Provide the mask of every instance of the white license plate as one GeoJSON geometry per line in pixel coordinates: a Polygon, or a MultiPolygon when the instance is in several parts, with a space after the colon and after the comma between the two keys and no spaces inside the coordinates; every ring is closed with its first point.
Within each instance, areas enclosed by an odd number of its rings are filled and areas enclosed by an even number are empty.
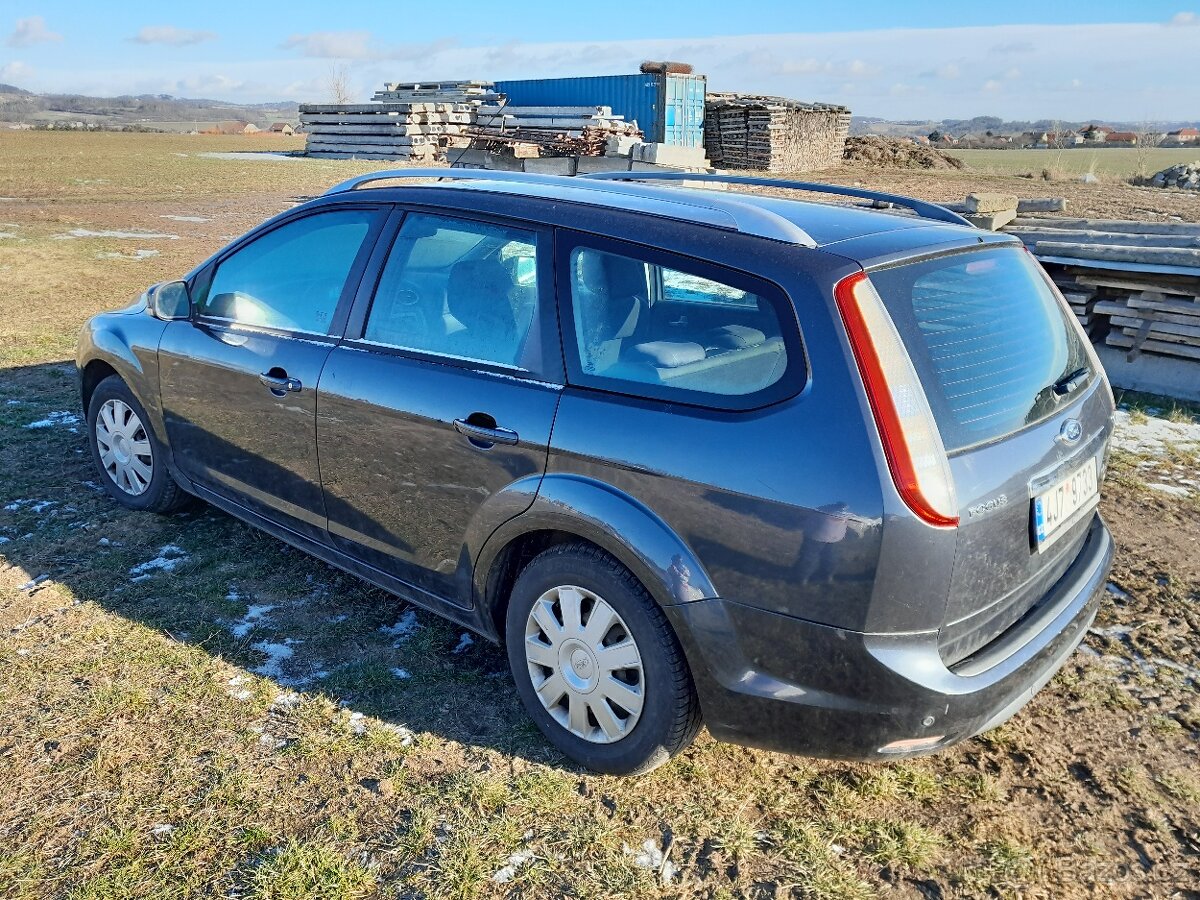
{"type": "Polygon", "coordinates": [[[1076,517],[1079,512],[1094,505],[1098,497],[1098,463],[1096,457],[1092,457],[1081,467],[1033,499],[1033,522],[1037,548],[1041,550],[1053,542],[1076,517]]]}

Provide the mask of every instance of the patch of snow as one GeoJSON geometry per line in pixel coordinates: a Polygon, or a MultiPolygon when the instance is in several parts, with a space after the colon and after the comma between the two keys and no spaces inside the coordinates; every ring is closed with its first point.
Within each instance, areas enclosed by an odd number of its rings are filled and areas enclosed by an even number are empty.
{"type": "Polygon", "coordinates": [[[30,510],[36,514],[40,513],[57,504],[53,501],[40,501],[30,506],[30,510]]]}
{"type": "Polygon", "coordinates": [[[34,578],[19,586],[18,590],[23,591],[31,591],[38,586],[47,581],[51,577],[47,574],[43,574],[34,578]]]}
{"type": "Polygon", "coordinates": [[[272,702],[271,707],[272,711],[290,709],[297,707],[302,699],[296,691],[286,691],[277,695],[272,702]]]}
{"type": "Polygon", "coordinates": [[[273,642],[263,641],[254,643],[251,647],[267,655],[267,661],[252,670],[257,674],[276,679],[283,678],[282,664],[294,655],[293,647],[297,642],[291,639],[287,639],[283,642],[273,642]]]}
{"type": "Polygon", "coordinates": [[[414,744],[416,736],[413,732],[404,725],[391,723],[386,723],[381,727],[385,730],[390,731],[398,736],[402,747],[410,747],[414,744]]]}
{"type": "Polygon", "coordinates": [[[136,239],[155,239],[178,240],[179,236],[174,234],[150,232],[139,232],[112,230],[95,231],[87,229],[78,228],[62,234],[54,235],[54,239],[63,240],[82,238],[136,239]]]}
{"type": "Polygon", "coordinates": [[[159,571],[169,573],[174,572],[177,567],[188,560],[187,554],[179,546],[169,543],[161,548],[157,557],[133,567],[129,571],[135,582],[146,580],[159,571]]]}
{"type": "Polygon", "coordinates": [[[406,680],[411,678],[411,672],[406,669],[397,667],[390,670],[392,675],[399,680],[406,680]]]}
{"type": "Polygon", "coordinates": [[[520,851],[509,856],[506,864],[494,873],[491,879],[494,883],[503,884],[509,883],[516,875],[518,871],[533,859],[533,854],[528,851],[520,851]]]}
{"type": "Polygon", "coordinates": [[[468,633],[463,633],[460,637],[459,642],[453,651],[456,654],[461,654],[470,648],[475,642],[472,636],[468,633]]]}
{"type": "Polygon", "coordinates": [[[263,152],[229,151],[210,151],[197,153],[197,157],[214,159],[231,160],[253,160],[257,161],[286,160],[298,160],[302,157],[281,153],[263,152]]]}
{"type": "Polygon", "coordinates": [[[1106,585],[1107,592],[1111,594],[1119,600],[1126,601],[1130,599],[1130,595],[1112,582],[1108,582],[1106,585]]]}
{"type": "Polygon", "coordinates": [[[1135,630],[1129,626],[1117,625],[1109,627],[1093,627],[1089,629],[1089,633],[1099,636],[1120,639],[1126,638],[1135,630]]]}
{"type": "Polygon", "coordinates": [[[641,868],[658,872],[664,884],[669,883],[677,872],[675,865],[668,860],[656,841],[652,839],[647,839],[636,853],[627,847],[624,848],[626,855],[633,855],[633,864],[641,868]]]}
{"type": "Polygon", "coordinates": [[[133,260],[135,261],[154,257],[159,255],[159,251],[155,249],[137,249],[128,254],[119,252],[99,252],[95,255],[97,259],[116,259],[133,260]]]}
{"type": "Polygon", "coordinates": [[[163,837],[169,835],[175,830],[175,826],[167,823],[153,825],[150,829],[150,834],[156,837],[163,837]]]}
{"type": "Polygon", "coordinates": [[[360,736],[366,733],[368,726],[365,715],[360,712],[353,712],[348,721],[349,728],[352,734],[360,736]]]}
{"type": "Polygon", "coordinates": [[[11,406],[23,405],[24,401],[17,399],[9,399],[5,401],[5,405],[11,406]]]}
{"type": "Polygon", "coordinates": [[[397,645],[404,639],[411,635],[419,626],[415,611],[407,610],[396,623],[390,626],[383,626],[379,629],[381,633],[396,638],[397,645]]]}
{"type": "Polygon", "coordinates": [[[275,609],[275,605],[264,604],[249,606],[243,618],[229,627],[231,634],[239,638],[244,637],[265,618],[268,613],[275,609]]]}
{"type": "Polygon", "coordinates": [[[227,681],[229,695],[235,699],[241,701],[249,700],[253,695],[253,691],[244,686],[248,684],[249,680],[246,676],[240,674],[232,677],[227,681]]]}
{"type": "Polygon", "coordinates": [[[6,544],[7,543],[11,541],[11,539],[5,536],[0,536],[0,545],[6,544]]]}
{"type": "Polygon", "coordinates": [[[165,215],[160,215],[160,218],[181,222],[205,223],[211,221],[211,219],[206,217],[183,215],[174,215],[169,214],[165,215]]]}
{"type": "Polygon", "coordinates": [[[1114,431],[1112,441],[1113,448],[1140,455],[1163,456],[1169,444],[1181,449],[1200,449],[1200,422],[1173,422],[1162,418],[1143,416],[1144,420],[1137,423],[1132,422],[1128,411],[1119,409],[1114,413],[1114,431]]]}
{"type": "Polygon", "coordinates": [[[75,414],[65,411],[59,411],[55,412],[51,412],[46,418],[29,423],[24,426],[27,429],[33,430],[49,428],[57,426],[74,426],[80,424],[80,418],[75,414]]]}
{"type": "Polygon", "coordinates": [[[1170,485],[1159,483],[1148,483],[1147,488],[1173,496],[1184,498],[1189,497],[1191,493],[1188,488],[1176,485],[1170,485]]]}
{"type": "Polygon", "coordinates": [[[7,239],[16,238],[17,236],[16,234],[9,232],[0,232],[0,239],[7,239]]]}

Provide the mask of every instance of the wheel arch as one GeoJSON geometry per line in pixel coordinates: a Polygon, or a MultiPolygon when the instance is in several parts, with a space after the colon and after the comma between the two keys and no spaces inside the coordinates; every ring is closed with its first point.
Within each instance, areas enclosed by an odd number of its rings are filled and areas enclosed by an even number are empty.
{"type": "Polygon", "coordinates": [[[505,612],[513,584],[527,561],[556,544],[579,541],[590,543],[612,556],[634,574],[661,607],[718,596],[709,576],[685,541],[644,504],[600,481],[576,475],[546,475],[542,481],[536,499],[526,511],[502,524],[488,539],[475,560],[473,583],[474,601],[503,641],[505,612]]]}

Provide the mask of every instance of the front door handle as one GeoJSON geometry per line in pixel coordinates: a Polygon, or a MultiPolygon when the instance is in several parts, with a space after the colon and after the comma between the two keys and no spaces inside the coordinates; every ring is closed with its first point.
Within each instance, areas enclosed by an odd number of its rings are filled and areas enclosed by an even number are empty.
{"type": "Polygon", "coordinates": [[[519,436],[517,432],[504,428],[493,426],[491,427],[473,423],[466,419],[455,419],[453,424],[456,431],[478,445],[492,445],[496,444],[513,445],[519,443],[519,436]]]}
{"type": "Polygon", "coordinates": [[[299,392],[302,387],[301,380],[289,377],[285,374],[279,375],[271,374],[277,370],[267,372],[261,373],[259,377],[260,382],[274,393],[281,397],[285,392],[299,392]]]}

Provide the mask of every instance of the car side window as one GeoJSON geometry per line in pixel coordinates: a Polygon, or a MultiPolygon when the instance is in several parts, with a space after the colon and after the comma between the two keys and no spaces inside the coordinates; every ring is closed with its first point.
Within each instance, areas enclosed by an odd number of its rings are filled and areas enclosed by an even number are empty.
{"type": "Polygon", "coordinates": [[[413,213],[406,216],[393,245],[378,284],[362,337],[366,340],[399,348],[523,369],[533,370],[540,355],[538,320],[537,235],[529,230],[435,215],[413,213]]]}
{"type": "Polygon", "coordinates": [[[664,398],[688,392],[698,398],[743,397],[761,392],[780,382],[788,368],[789,350],[776,303],[746,288],[688,270],[683,259],[679,268],[587,247],[575,247],[570,254],[570,294],[577,364],[585,380],[594,379],[597,386],[612,387],[664,398]]]}
{"type": "Polygon", "coordinates": [[[198,311],[200,315],[246,325],[318,334],[327,334],[349,273],[376,215],[375,211],[358,209],[321,212],[284,224],[239,249],[220,262],[198,311]]]}

